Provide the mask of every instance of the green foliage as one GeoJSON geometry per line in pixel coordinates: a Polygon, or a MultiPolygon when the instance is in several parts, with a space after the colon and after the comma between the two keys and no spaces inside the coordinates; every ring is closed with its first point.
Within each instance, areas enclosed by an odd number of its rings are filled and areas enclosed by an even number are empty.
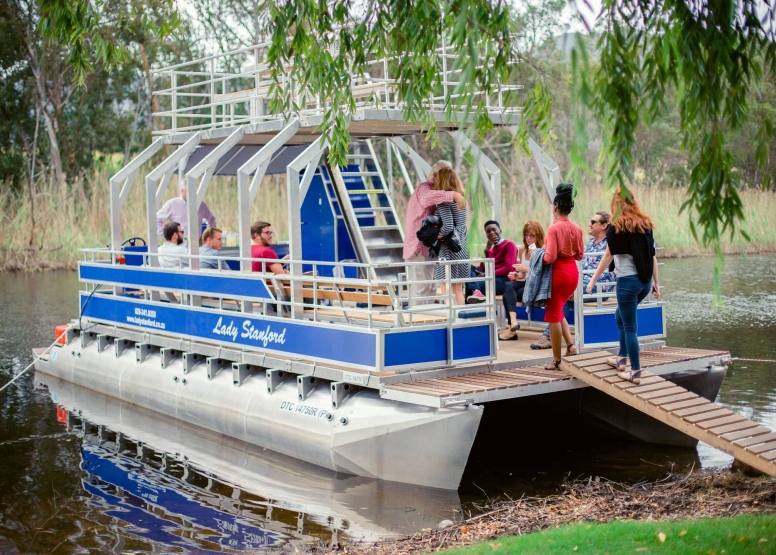
{"type": "Polygon", "coordinates": [[[349,138],[347,125],[355,107],[351,92],[350,72],[364,74],[371,59],[388,57],[389,75],[395,80],[394,86],[405,103],[404,109],[407,119],[419,122],[430,132],[434,133],[436,122],[424,107],[430,96],[441,95],[435,79],[442,62],[438,52],[443,46],[461,54],[450,69],[460,72],[460,83],[453,85],[444,99],[447,120],[465,120],[482,135],[493,127],[486,108],[474,91],[494,91],[499,82],[506,82],[511,69],[514,25],[506,5],[500,2],[461,0],[443,3],[426,0],[367,0],[356,15],[349,1],[328,3],[311,0],[287,0],[270,4],[270,24],[275,30],[268,56],[275,85],[272,89],[272,109],[295,112],[294,99],[281,96],[280,82],[287,78],[301,84],[305,92],[331,106],[323,112],[320,128],[330,144],[330,157],[334,163],[344,164],[349,138]],[[291,63],[290,77],[286,75],[286,68],[291,63]]]}
{"type": "Polygon", "coordinates": [[[575,524],[528,535],[499,538],[466,548],[446,550],[447,555],[499,555],[511,553],[540,553],[548,555],[573,553],[581,555],[590,554],[611,555],[642,552],[677,555],[705,553],[735,553],[740,555],[770,553],[776,540],[776,515],[743,515],[730,518],[723,518],[675,522],[615,522],[604,524],[575,524]]]}
{"type": "Polygon", "coordinates": [[[172,0],[165,0],[168,7],[168,17],[159,23],[145,13],[134,10],[131,2],[123,7],[129,8],[128,12],[117,12],[116,8],[121,9],[122,5],[101,0],[94,2],[87,0],[38,0],[40,5],[40,34],[55,43],[61,44],[67,52],[66,63],[72,68],[75,83],[85,85],[86,76],[94,71],[96,62],[109,70],[129,61],[129,54],[125,45],[117,40],[116,29],[124,25],[126,18],[139,19],[145,32],[163,38],[169,35],[179,24],[177,13],[173,8],[172,0]]]}
{"type": "Polygon", "coordinates": [[[0,180],[17,192],[28,181],[32,189],[40,175],[56,165],[54,158],[59,160],[64,173],[71,179],[90,169],[102,159],[115,153],[128,157],[136,150],[147,146],[152,128],[150,92],[154,87],[142,65],[159,65],[196,57],[191,44],[190,30],[185,23],[178,25],[170,0],[132,0],[128,3],[96,4],[90,7],[39,3],[35,0],[0,0],[0,68],[3,78],[0,88],[0,180]],[[108,67],[99,47],[90,39],[94,34],[127,53],[108,67]],[[86,19],[72,37],[57,37],[55,30],[74,23],[74,16],[86,19]],[[51,20],[60,8],[69,11],[54,28],[51,20]],[[58,150],[53,153],[48,118],[58,143],[58,150]],[[175,33],[166,35],[164,43],[159,38],[177,24],[175,33]],[[78,69],[68,66],[74,55],[78,69]],[[48,10],[48,21],[43,14],[43,8],[48,10]],[[91,24],[91,32],[84,30],[91,24]]]}
{"type": "MultiPolygon", "coordinates": [[[[632,179],[636,132],[644,119],[652,123],[669,109],[665,101],[671,88],[676,88],[679,96],[679,125],[683,146],[693,158],[688,185],[688,199],[682,209],[691,209],[696,216],[692,232],[706,246],[711,245],[721,257],[721,236],[726,233],[734,234],[744,220],[739,190],[740,180],[734,169],[734,158],[728,138],[748,125],[750,92],[763,75],[763,68],[776,73],[776,50],[772,27],[765,28],[765,22],[773,19],[773,7],[767,5],[763,20],[758,12],[762,6],[754,0],[707,0],[690,4],[680,0],[664,0],[656,2],[607,0],[604,4],[604,26],[597,47],[600,56],[598,71],[591,73],[586,63],[578,66],[579,78],[591,81],[593,94],[589,104],[601,120],[608,133],[602,154],[608,186],[626,190],[632,179]]],[[[756,162],[760,170],[766,167],[773,126],[769,116],[759,119],[755,140],[756,162]]],[[[720,283],[715,278],[715,292],[720,283]]]]}

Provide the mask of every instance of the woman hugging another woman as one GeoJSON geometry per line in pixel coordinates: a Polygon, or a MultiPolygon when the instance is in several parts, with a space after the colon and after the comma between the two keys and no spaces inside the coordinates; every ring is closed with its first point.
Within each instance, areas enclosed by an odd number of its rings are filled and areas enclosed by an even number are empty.
{"type": "Polygon", "coordinates": [[[515,271],[509,273],[510,281],[506,283],[503,295],[503,303],[508,316],[509,328],[499,335],[499,340],[518,340],[517,332],[520,328],[516,315],[517,302],[522,302],[523,292],[529,270],[530,257],[535,250],[544,247],[544,229],[538,221],[530,220],[523,227],[523,244],[518,246],[518,261],[513,267],[515,271]]]}
{"type": "MultiPolygon", "coordinates": [[[[467,208],[459,209],[455,202],[437,204],[436,215],[440,217],[443,225],[440,229],[439,235],[442,245],[439,251],[439,260],[469,260],[469,256],[467,244],[468,236],[466,220],[467,216],[467,208]],[[457,244],[458,248],[449,246],[457,244]]],[[[437,172],[434,186],[434,190],[456,192],[464,196],[465,192],[462,182],[455,171],[450,168],[442,168],[437,172]]],[[[469,262],[450,265],[451,280],[462,280],[470,278],[470,267],[469,262]]],[[[465,304],[463,283],[452,283],[451,288],[456,304],[461,305],[465,304]]],[[[442,282],[442,293],[446,294],[446,266],[441,264],[436,267],[435,274],[435,279],[442,282]]]]}

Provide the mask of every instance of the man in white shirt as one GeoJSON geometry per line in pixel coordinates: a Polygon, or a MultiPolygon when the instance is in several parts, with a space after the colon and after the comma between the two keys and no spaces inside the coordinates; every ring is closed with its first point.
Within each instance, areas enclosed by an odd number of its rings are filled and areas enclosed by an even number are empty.
{"type": "MultiPolygon", "coordinates": [[[[159,236],[163,236],[163,231],[165,223],[169,220],[171,222],[180,222],[183,234],[184,240],[189,237],[187,226],[187,198],[185,184],[180,189],[180,196],[167,201],[157,213],[157,232],[159,236]]],[[[199,205],[195,234],[198,242],[201,232],[199,226],[203,219],[207,221],[207,227],[216,227],[216,219],[204,202],[199,205]]]]}
{"type": "Polygon", "coordinates": [[[183,258],[175,255],[188,255],[188,249],[182,245],[184,235],[181,226],[178,222],[170,222],[164,225],[163,234],[165,241],[158,249],[158,258],[159,266],[165,268],[174,268],[185,267],[189,265],[187,258],[183,258]]]}

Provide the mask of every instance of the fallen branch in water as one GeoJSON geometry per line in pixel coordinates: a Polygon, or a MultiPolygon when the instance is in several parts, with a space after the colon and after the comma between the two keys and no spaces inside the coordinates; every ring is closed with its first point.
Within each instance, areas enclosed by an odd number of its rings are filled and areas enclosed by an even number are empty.
{"type": "Polygon", "coordinates": [[[336,552],[351,555],[403,555],[464,546],[505,535],[521,535],[571,523],[588,522],[603,523],[618,520],[666,521],[720,517],[730,517],[741,514],[776,513],[776,480],[763,477],[748,477],[733,471],[691,473],[687,475],[671,475],[667,481],[629,485],[593,478],[563,482],[561,494],[540,498],[526,498],[496,503],[489,511],[443,529],[416,534],[406,539],[366,544],[351,544],[343,546],[322,546],[312,549],[316,553],[336,552]]]}

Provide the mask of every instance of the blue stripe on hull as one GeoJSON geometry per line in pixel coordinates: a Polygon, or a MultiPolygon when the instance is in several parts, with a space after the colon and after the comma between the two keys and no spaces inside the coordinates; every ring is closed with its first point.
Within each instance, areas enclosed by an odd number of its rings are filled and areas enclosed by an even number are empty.
{"type": "Polygon", "coordinates": [[[160,290],[168,290],[217,295],[248,297],[262,299],[273,299],[263,279],[240,277],[240,274],[221,273],[216,275],[210,275],[191,272],[187,270],[178,271],[173,269],[158,270],[137,268],[125,266],[99,265],[90,265],[81,263],[79,267],[79,279],[83,281],[115,284],[127,287],[145,287],[160,290]]]}
{"type": "MultiPolygon", "coordinates": [[[[229,345],[240,345],[279,353],[325,360],[351,365],[370,367],[375,367],[377,335],[368,331],[335,329],[321,325],[304,325],[287,321],[267,320],[259,316],[250,317],[206,310],[146,303],[94,295],[88,302],[83,312],[83,316],[126,326],[130,326],[164,333],[205,339],[229,345]]],[[[82,307],[88,296],[81,294],[82,307]]]]}

